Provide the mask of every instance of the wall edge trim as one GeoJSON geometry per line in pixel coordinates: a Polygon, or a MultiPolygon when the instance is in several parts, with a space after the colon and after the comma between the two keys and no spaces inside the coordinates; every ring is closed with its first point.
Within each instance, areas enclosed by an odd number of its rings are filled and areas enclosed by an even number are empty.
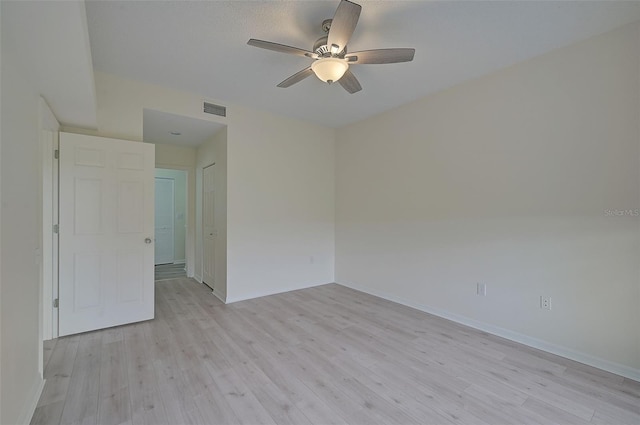
{"type": "Polygon", "coordinates": [[[226,302],[220,294],[215,292],[216,291],[211,291],[213,295],[221,301],[226,304],[226,302]]]}
{"type": "Polygon", "coordinates": [[[31,395],[25,404],[22,412],[19,417],[18,423],[22,424],[26,424],[30,423],[33,416],[37,407],[38,402],[43,391],[46,380],[40,377],[39,380],[33,389],[31,395]]]}
{"type": "Polygon", "coordinates": [[[233,297],[227,297],[226,304],[229,304],[242,301],[273,295],[304,289],[325,285],[334,282],[324,282],[322,283],[314,283],[293,288],[281,290],[278,290],[274,292],[269,291],[259,292],[255,292],[247,296],[233,297]]]}

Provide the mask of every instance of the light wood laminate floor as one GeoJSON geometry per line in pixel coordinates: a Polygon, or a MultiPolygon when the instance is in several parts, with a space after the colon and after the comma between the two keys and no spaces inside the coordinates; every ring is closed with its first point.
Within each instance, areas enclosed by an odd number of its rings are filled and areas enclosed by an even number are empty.
{"type": "Polygon", "coordinates": [[[333,284],[223,306],[205,286],[186,278],[156,282],[156,320],[58,339],[46,345],[46,385],[31,424],[368,424],[640,424],[640,383],[511,342],[387,301],[333,284]]]}
{"type": "Polygon", "coordinates": [[[166,264],[156,265],[154,268],[154,273],[155,281],[172,279],[181,278],[186,276],[185,264],[180,263],[178,264],[166,264]]]}

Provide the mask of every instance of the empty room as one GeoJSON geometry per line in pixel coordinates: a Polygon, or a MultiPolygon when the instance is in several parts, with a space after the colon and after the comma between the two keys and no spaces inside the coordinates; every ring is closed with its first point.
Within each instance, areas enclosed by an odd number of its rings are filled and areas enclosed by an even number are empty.
{"type": "Polygon", "coordinates": [[[404,1],[360,0],[260,1],[0,0],[0,424],[165,424],[446,424],[640,424],[640,1],[404,1]]]}

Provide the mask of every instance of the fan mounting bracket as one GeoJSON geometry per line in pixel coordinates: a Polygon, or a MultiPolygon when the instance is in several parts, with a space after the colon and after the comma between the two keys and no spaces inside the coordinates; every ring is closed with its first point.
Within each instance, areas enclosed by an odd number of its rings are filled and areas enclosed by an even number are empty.
{"type": "Polygon", "coordinates": [[[322,27],[323,32],[327,35],[331,27],[332,19],[325,19],[322,23],[321,27],[322,27]]]}

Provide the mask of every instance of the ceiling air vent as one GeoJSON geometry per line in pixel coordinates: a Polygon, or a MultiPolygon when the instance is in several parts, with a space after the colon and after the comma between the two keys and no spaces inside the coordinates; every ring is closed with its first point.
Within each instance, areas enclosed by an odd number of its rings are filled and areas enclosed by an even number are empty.
{"type": "Polygon", "coordinates": [[[226,117],[226,107],[206,102],[204,102],[204,113],[205,113],[226,117]]]}

